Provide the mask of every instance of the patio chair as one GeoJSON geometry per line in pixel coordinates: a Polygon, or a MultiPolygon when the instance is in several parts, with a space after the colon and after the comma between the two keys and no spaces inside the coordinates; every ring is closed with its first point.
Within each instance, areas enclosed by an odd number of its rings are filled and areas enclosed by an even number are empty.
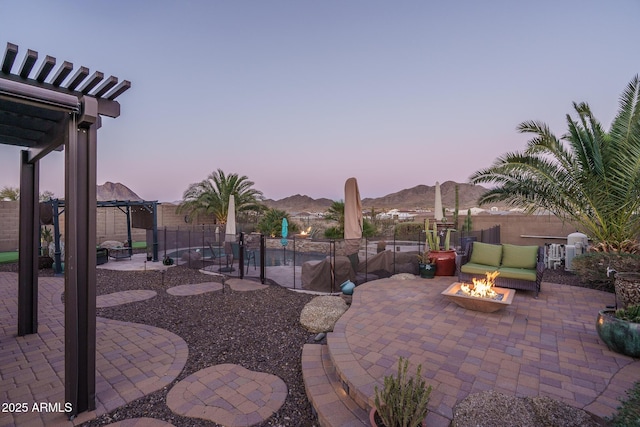
{"type": "Polygon", "coordinates": [[[214,247],[211,242],[207,242],[212,254],[212,259],[216,264],[216,260],[225,259],[225,267],[221,268],[220,267],[220,271],[226,271],[228,272],[233,271],[233,255],[230,246],[228,248],[226,241],[224,247],[214,247]]]}
{"type": "MultiPolygon", "coordinates": [[[[254,266],[254,271],[257,267],[256,258],[256,250],[252,249],[248,249],[246,245],[244,248],[244,262],[247,267],[247,273],[249,269],[250,260],[253,260],[254,266]]],[[[232,259],[234,260],[240,258],[240,247],[239,243],[235,242],[230,242],[230,246],[232,253],[232,259]]],[[[225,245],[226,248],[226,242],[225,245]]]]}

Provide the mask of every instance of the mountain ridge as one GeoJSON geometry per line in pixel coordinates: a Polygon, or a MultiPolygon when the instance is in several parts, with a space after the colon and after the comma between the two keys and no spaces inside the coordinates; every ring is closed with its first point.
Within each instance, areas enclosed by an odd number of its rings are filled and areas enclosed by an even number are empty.
{"type": "MultiPolygon", "coordinates": [[[[433,209],[435,205],[435,186],[420,185],[419,185],[380,197],[374,198],[362,198],[362,205],[364,209],[390,209],[394,208],[402,210],[419,209],[433,209]]],[[[459,206],[461,210],[478,206],[477,200],[488,189],[481,186],[464,183],[457,183],[453,181],[445,181],[440,185],[443,207],[453,209],[455,206],[455,187],[458,186],[459,197],[459,206]]],[[[262,202],[270,208],[279,209],[291,213],[306,212],[323,212],[332,205],[333,200],[325,198],[315,199],[305,195],[296,194],[279,200],[267,199],[262,202]]]]}

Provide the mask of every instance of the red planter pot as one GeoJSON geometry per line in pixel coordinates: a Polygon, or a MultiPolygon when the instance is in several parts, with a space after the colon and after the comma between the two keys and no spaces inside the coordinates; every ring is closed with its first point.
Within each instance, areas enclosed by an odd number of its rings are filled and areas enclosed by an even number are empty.
{"type": "Polygon", "coordinates": [[[447,251],[430,251],[428,256],[432,259],[435,259],[436,267],[436,276],[454,276],[456,271],[456,250],[449,250],[447,251]]]}

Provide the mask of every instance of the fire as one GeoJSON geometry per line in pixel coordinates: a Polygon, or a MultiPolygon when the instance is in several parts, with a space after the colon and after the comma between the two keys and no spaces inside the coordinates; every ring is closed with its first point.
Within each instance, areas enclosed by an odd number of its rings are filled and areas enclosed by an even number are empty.
{"type": "Polygon", "coordinates": [[[311,231],[312,227],[308,227],[307,229],[300,232],[301,237],[302,236],[305,236],[309,234],[311,231]]]}
{"type": "Polygon", "coordinates": [[[486,279],[482,280],[472,279],[473,283],[473,287],[467,284],[462,284],[459,289],[466,294],[470,296],[484,298],[494,298],[498,295],[492,288],[494,284],[495,279],[499,274],[498,270],[494,272],[486,272],[486,279]]]}

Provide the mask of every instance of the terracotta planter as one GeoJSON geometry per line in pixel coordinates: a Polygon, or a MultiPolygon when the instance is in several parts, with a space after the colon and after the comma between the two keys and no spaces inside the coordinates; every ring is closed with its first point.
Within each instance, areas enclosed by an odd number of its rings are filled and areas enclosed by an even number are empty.
{"type": "Polygon", "coordinates": [[[640,357],[640,323],[634,323],[624,320],[616,318],[614,314],[616,310],[609,309],[599,311],[596,326],[597,331],[600,338],[607,346],[610,350],[636,358],[640,357]]]}
{"type": "Polygon", "coordinates": [[[615,273],[615,279],[614,283],[615,287],[615,292],[618,300],[619,308],[626,308],[632,305],[640,305],[640,273],[630,272],[615,273]]]}
{"type": "Polygon", "coordinates": [[[455,250],[448,250],[446,251],[430,251],[429,256],[433,259],[435,259],[436,269],[436,276],[454,276],[456,271],[456,254],[455,250]]]}
{"type": "MultiPolygon", "coordinates": [[[[369,419],[371,427],[386,427],[378,417],[377,419],[377,410],[374,406],[370,411],[369,415],[369,419]]],[[[424,427],[426,427],[426,421],[423,420],[422,425],[424,427]]]]}

